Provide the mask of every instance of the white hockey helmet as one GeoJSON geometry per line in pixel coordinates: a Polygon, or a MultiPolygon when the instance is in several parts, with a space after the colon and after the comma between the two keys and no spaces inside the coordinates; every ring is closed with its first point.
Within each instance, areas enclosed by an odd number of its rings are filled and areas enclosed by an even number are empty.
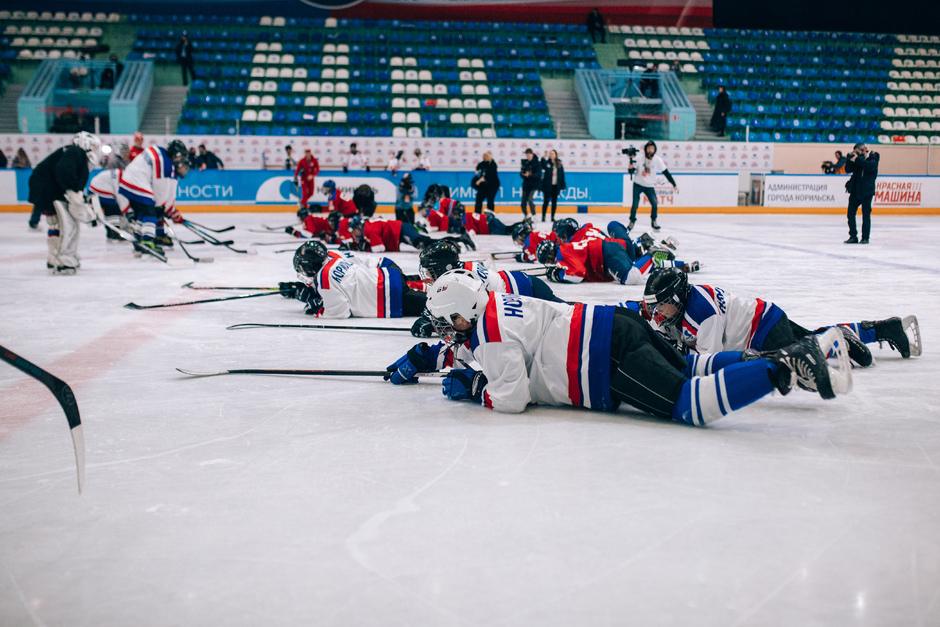
{"type": "Polygon", "coordinates": [[[461,268],[446,272],[437,279],[428,290],[427,307],[432,319],[433,327],[447,343],[462,343],[468,340],[479,317],[483,315],[490,295],[483,281],[474,273],[461,268]],[[452,326],[457,315],[474,325],[468,330],[458,331],[452,326]]]}
{"type": "Polygon", "coordinates": [[[100,150],[101,146],[101,141],[97,136],[82,130],[74,136],[72,143],[80,148],[88,154],[91,159],[92,155],[100,150]]]}

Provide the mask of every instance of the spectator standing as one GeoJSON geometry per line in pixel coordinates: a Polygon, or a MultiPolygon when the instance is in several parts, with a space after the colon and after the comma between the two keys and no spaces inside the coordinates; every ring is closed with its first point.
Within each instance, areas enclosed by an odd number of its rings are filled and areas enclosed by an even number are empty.
{"type": "Polygon", "coordinates": [[[2,169],[7,168],[8,164],[8,160],[2,150],[0,150],[0,169],[2,169]]]}
{"type": "Polygon", "coordinates": [[[181,37],[176,47],[176,57],[181,66],[182,74],[182,80],[184,86],[188,85],[187,72],[192,80],[195,80],[194,67],[194,47],[188,37],[188,33],[184,30],[181,37]]]}
{"type": "Polygon", "coordinates": [[[12,162],[11,167],[15,169],[32,169],[31,163],[29,159],[27,154],[23,148],[19,148],[12,162]]]}
{"type": "Polygon", "coordinates": [[[675,74],[676,78],[681,79],[682,75],[682,68],[680,63],[678,59],[673,60],[671,67],[671,71],[675,74]]]}
{"type": "Polygon", "coordinates": [[[144,138],[143,134],[139,131],[134,133],[133,138],[133,144],[130,148],[129,153],[129,161],[133,161],[136,157],[144,151],[144,145],[143,147],[144,138]]]}
{"type": "Polygon", "coordinates": [[[348,173],[349,169],[356,170],[365,170],[367,173],[371,171],[368,160],[364,154],[358,151],[356,143],[351,143],[349,151],[345,156],[342,165],[344,173],[348,173]]]}
{"type": "Polygon", "coordinates": [[[525,156],[521,161],[520,175],[523,182],[521,208],[524,217],[527,217],[527,205],[531,212],[533,219],[536,215],[536,211],[534,199],[535,194],[541,189],[542,183],[542,173],[540,161],[535,155],[532,149],[530,148],[525,150],[525,156]]]}
{"type": "Polygon", "coordinates": [[[109,60],[113,65],[113,67],[108,67],[103,70],[101,74],[100,85],[101,89],[113,89],[118,81],[123,70],[123,64],[119,62],[116,54],[111,54],[109,60]]]}
{"type": "Polygon", "coordinates": [[[397,194],[395,208],[395,219],[407,224],[414,224],[415,220],[413,205],[414,200],[417,194],[417,190],[410,173],[405,173],[397,189],[397,194]]]}
{"type": "Polygon", "coordinates": [[[428,157],[422,153],[421,149],[415,149],[414,154],[414,170],[430,171],[431,167],[430,161],[428,157]]]}
{"type": "Polygon", "coordinates": [[[594,8],[588,16],[586,24],[592,39],[592,43],[596,43],[595,33],[599,33],[601,37],[601,43],[606,43],[606,34],[605,21],[598,8],[594,8]]]}
{"type": "Polygon", "coordinates": [[[308,200],[315,192],[315,177],[319,173],[320,169],[318,161],[312,154],[311,149],[305,148],[303,157],[297,165],[294,172],[294,180],[295,184],[299,181],[301,187],[300,202],[301,208],[308,208],[308,200]]]}
{"type": "Polygon", "coordinates": [[[488,210],[495,211],[494,199],[500,188],[500,183],[498,175],[498,167],[490,152],[485,152],[482,157],[482,161],[476,166],[476,173],[471,184],[477,190],[475,205],[475,213],[481,213],[482,209],[483,201],[486,200],[488,210]]]}
{"type": "Polygon", "coordinates": [[[653,63],[648,63],[640,80],[640,90],[643,96],[650,99],[657,98],[659,90],[658,85],[658,74],[653,63]]]}
{"type": "Polygon", "coordinates": [[[875,194],[880,156],[878,152],[870,152],[865,143],[856,143],[853,152],[849,153],[845,166],[846,173],[852,174],[846,185],[846,190],[849,194],[849,199],[847,211],[847,218],[849,230],[849,238],[843,243],[850,244],[860,243],[868,245],[871,225],[870,217],[872,200],[875,194]],[[862,209],[862,236],[860,241],[857,236],[856,217],[860,205],[862,209]]]}
{"type": "Polygon", "coordinates": [[[631,230],[635,224],[637,210],[641,195],[646,195],[651,205],[651,225],[654,230],[660,230],[657,220],[658,206],[655,189],[656,175],[661,172],[673,186],[675,191],[679,192],[676,183],[668,170],[662,158],[656,155],[657,149],[655,142],[649,141],[645,144],[643,157],[639,159],[639,167],[631,167],[628,172],[634,177],[633,184],[633,196],[630,220],[626,230],[631,230]]]}
{"type": "Polygon", "coordinates": [[[388,171],[395,177],[404,164],[403,156],[404,152],[403,150],[399,150],[394,156],[390,158],[386,168],[387,172],[388,171]]]}
{"type": "Polygon", "coordinates": [[[719,91],[715,101],[715,109],[710,124],[712,128],[719,136],[723,137],[727,123],[727,116],[731,109],[731,104],[730,97],[723,86],[719,86],[719,91]]]}
{"type": "Polygon", "coordinates": [[[285,155],[286,153],[285,162],[285,169],[289,171],[293,171],[297,168],[297,163],[292,157],[292,146],[288,144],[285,148],[285,155]]]}
{"type": "Polygon", "coordinates": [[[557,205],[557,199],[560,191],[566,189],[565,174],[562,162],[558,157],[557,153],[554,149],[549,151],[546,156],[542,161],[542,188],[543,196],[542,221],[545,221],[548,206],[551,201],[551,221],[555,222],[555,217],[557,205]]]}
{"type": "Polygon", "coordinates": [[[196,158],[196,162],[198,170],[225,170],[223,161],[210,151],[207,151],[206,147],[201,143],[198,148],[199,152],[198,156],[196,158]]]}

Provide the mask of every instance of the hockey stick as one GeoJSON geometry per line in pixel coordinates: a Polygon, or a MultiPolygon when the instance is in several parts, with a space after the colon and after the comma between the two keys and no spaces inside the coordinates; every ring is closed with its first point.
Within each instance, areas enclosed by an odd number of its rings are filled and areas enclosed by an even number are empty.
{"type": "MultiPolygon", "coordinates": [[[[385,370],[294,370],[268,369],[232,369],[209,372],[198,372],[184,369],[176,368],[177,371],[190,376],[204,377],[231,374],[249,374],[282,375],[321,376],[350,376],[385,377],[390,373],[385,370]]],[[[428,373],[417,373],[417,377],[442,378],[448,373],[440,372],[430,372],[428,373]]]]}
{"type": "Polygon", "coordinates": [[[522,270],[523,273],[529,276],[544,276],[548,274],[548,268],[535,268],[537,269],[526,270],[522,270]]]}
{"type": "Polygon", "coordinates": [[[520,253],[511,251],[503,251],[501,252],[494,252],[490,253],[490,258],[496,260],[503,260],[514,259],[520,253]]]}
{"type": "Polygon", "coordinates": [[[51,391],[65,412],[69,426],[76,458],[79,494],[82,494],[85,470],[85,451],[82,426],[77,402],[69,385],[46,371],[0,345],[0,358],[39,381],[51,391]]]}
{"type": "Polygon", "coordinates": [[[282,292],[265,292],[258,294],[249,294],[230,297],[226,297],[183,302],[152,305],[139,305],[132,302],[125,305],[123,307],[137,310],[146,309],[160,308],[216,302],[226,301],[267,296],[276,295],[282,292]]]}
{"type": "Polygon", "coordinates": [[[201,258],[192,256],[185,247],[184,242],[177,237],[167,222],[164,227],[170,237],[178,243],[181,249],[187,257],[197,263],[209,263],[214,262],[214,258],[210,257],[203,257],[201,258]]]}
{"type": "Polygon", "coordinates": [[[257,254],[257,251],[244,250],[235,248],[231,245],[230,240],[222,241],[192,225],[188,220],[184,220],[182,223],[185,227],[210,244],[225,247],[234,252],[242,254],[257,254]]]}
{"type": "Polygon", "coordinates": [[[372,331],[381,331],[410,332],[411,328],[393,327],[369,326],[343,325],[301,324],[274,324],[252,323],[244,323],[226,327],[227,330],[232,330],[252,328],[296,328],[319,329],[361,330],[372,331]]]}
{"type": "Polygon", "coordinates": [[[225,227],[221,229],[215,229],[190,221],[189,222],[193,225],[202,229],[208,231],[215,233],[222,233],[230,231],[235,229],[235,226],[231,226],[225,227]]]}
{"type": "Polygon", "coordinates": [[[249,229],[249,231],[254,232],[285,232],[285,228],[293,228],[298,229],[302,228],[303,224],[294,223],[294,224],[287,225],[278,227],[273,227],[263,224],[259,225],[266,230],[261,231],[249,229]]]}
{"type": "Polygon", "coordinates": [[[134,236],[108,222],[104,217],[100,210],[100,205],[95,204],[96,211],[98,214],[98,218],[106,228],[110,230],[126,241],[130,242],[136,250],[154,257],[171,267],[187,267],[195,265],[192,259],[171,259],[139,243],[134,236]]]}
{"type": "MultiPolygon", "coordinates": [[[[253,242],[248,245],[253,246],[265,246],[286,245],[292,244],[295,242],[287,241],[281,241],[279,242],[253,242]]],[[[302,239],[308,239],[307,237],[302,239]]]]}
{"type": "Polygon", "coordinates": [[[192,284],[195,282],[188,282],[180,287],[197,290],[249,290],[272,291],[279,291],[280,287],[240,287],[218,286],[196,286],[192,284]]]}

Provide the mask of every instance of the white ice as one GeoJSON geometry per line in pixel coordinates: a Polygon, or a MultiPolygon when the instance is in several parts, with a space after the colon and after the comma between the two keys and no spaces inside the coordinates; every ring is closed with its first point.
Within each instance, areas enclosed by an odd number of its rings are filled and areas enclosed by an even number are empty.
{"type": "MultiPolygon", "coordinates": [[[[261,224],[290,224],[290,214],[193,214],[203,225],[236,225],[236,243],[285,242],[250,257],[203,245],[191,249],[216,261],[179,270],[132,257],[128,246],[105,246],[102,228],[82,230],[82,269],[72,278],[46,274],[44,236],[27,230],[24,214],[0,214],[0,343],[71,383],[81,409],[87,452],[86,492],[79,496],[66,417],[46,389],[0,361],[0,626],[17,625],[700,625],[940,625],[940,218],[883,216],[876,213],[870,246],[846,246],[844,217],[799,215],[661,215],[662,233],[680,239],[679,258],[707,264],[695,280],[775,301],[803,327],[917,314],[925,355],[907,360],[875,344],[875,366],[854,372],[854,391],[829,402],[802,391],[766,398],[702,430],[656,420],[624,408],[613,414],[541,406],[513,416],[445,399],[434,381],[397,389],[377,378],[242,376],[187,378],[174,368],[383,369],[416,342],[408,333],[281,329],[225,330],[238,322],[309,324],[300,303],[277,296],[146,311],[123,309],[126,302],[149,304],[238,294],[180,289],[182,284],[252,286],[294,280],[288,236],[247,232],[261,224]]],[[[555,286],[563,298],[609,303],[640,296],[643,287],[555,286]]],[[[507,237],[479,237],[480,251],[511,250],[507,237]]],[[[417,254],[390,254],[409,272],[417,269],[417,254]]],[[[407,328],[408,319],[344,321],[407,328]]],[[[591,221],[604,226],[610,216],[590,215],[591,221]]]]}

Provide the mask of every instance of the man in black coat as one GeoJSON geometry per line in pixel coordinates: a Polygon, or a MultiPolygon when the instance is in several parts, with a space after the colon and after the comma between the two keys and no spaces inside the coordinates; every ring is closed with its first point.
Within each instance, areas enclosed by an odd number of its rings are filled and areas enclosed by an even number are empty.
{"type": "Polygon", "coordinates": [[[592,39],[592,43],[596,43],[595,32],[601,35],[601,43],[606,43],[606,36],[605,21],[598,8],[594,8],[587,18],[586,25],[592,39]]]}
{"type": "Polygon", "coordinates": [[[182,78],[184,86],[188,85],[187,74],[187,70],[189,73],[189,77],[195,81],[194,66],[194,47],[188,38],[188,34],[184,31],[176,47],[176,57],[181,66],[182,72],[182,78]]]}
{"type": "Polygon", "coordinates": [[[717,132],[719,136],[724,136],[727,120],[727,116],[731,109],[730,97],[723,86],[719,86],[719,92],[715,100],[715,109],[710,124],[713,130],[717,132]]]}
{"type": "Polygon", "coordinates": [[[209,152],[203,144],[198,146],[199,153],[195,158],[198,171],[209,169],[218,170],[224,170],[224,163],[215,154],[210,151],[209,152]]]}
{"type": "Polygon", "coordinates": [[[850,244],[869,244],[871,222],[870,218],[872,201],[875,195],[880,155],[875,152],[869,152],[867,145],[863,143],[856,143],[845,164],[845,170],[852,175],[846,185],[846,190],[849,194],[847,217],[849,232],[849,238],[843,243],[850,244]],[[859,205],[862,209],[862,236],[860,241],[857,236],[856,217],[859,205]]]}
{"type": "Polygon", "coordinates": [[[542,175],[542,168],[539,160],[535,155],[531,148],[525,150],[525,156],[521,161],[520,175],[523,181],[522,188],[522,192],[521,209],[524,217],[527,216],[527,206],[530,208],[533,219],[536,214],[536,209],[534,199],[534,195],[541,189],[542,175]]]}

